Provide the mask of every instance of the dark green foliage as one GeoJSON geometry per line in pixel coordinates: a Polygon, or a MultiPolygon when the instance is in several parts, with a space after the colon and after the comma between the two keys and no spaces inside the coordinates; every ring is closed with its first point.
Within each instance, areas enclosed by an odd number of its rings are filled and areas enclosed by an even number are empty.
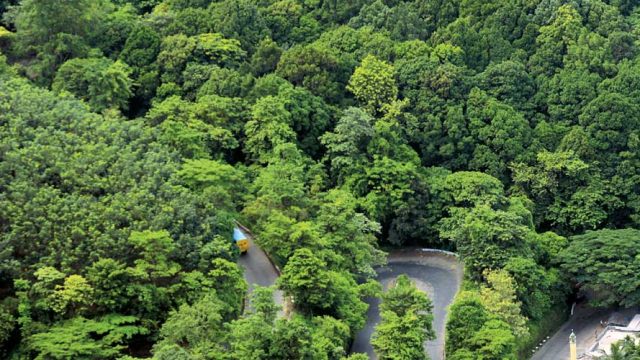
{"type": "Polygon", "coordinates": [[[120,62],[113,62],[105,58],[95,59],[73,59],[63,64],[57,72],[51,88],[56,92],[67,91],[86,101],[92,110],[98,112],[111,108],[126,110],[128,106],[128,100],[132,95],[131,88],[133,83],[129,77],[131,71],[126,65],[120,62]]]}
{"type": "Polygon", "coordinates": [[[625,307],[636,306],[640,300],[638,293],[638,284],[633,277],[628,275],[636,272],[637,262],[638,242],[640,238],[640,231],[633,229],[625,229],[623,230],[603,230],[588,232],[584,235],[574,236],[568,248],[561,254],[563,261],[562,267],[580,284],[586,289],[594,292],[595,296],[593,300],[594,304],[604,306],[619,305],[625,307]]]}
{"type": "MultiPolygon", "coordinates": [[[[635,305],[637,301],[631,275],[635,230],[640,224],[640,63],[638,50],[640,9],[633,0],[558,1],[456,0],[259,1],[245,0],[0,0],[0,357],[55,358],[258,359],[350,359],[347,346],[364,323],[367,306],[362,298],[376,294],[375,267],[385,263],[377,244],[447,248],[457,252],[466,266],[465,290],[451,307],[446,357],[454,359],[513,359],[523,354],[564,303],[572,281],[595,293],[600,305],[635,305]],[[283,270],[279,285],[294,301],[291,319],[280,319],[268,289],[256,290],[248,308],[243,274],[235,264],[240,252],[230,239],[235,218],[250,227],[258,243],[283,270]]],[[[405,284],[387,293],[377,349],[388,358],[423,358],[420,342],[432,335],[425,317],[396,305],[393,295],[429,307],[405,284]]]]}

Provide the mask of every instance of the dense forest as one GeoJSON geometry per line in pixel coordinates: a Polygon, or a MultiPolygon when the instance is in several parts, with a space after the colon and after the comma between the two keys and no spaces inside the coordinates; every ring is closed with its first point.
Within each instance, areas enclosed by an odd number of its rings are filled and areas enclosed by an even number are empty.
{"type": "Polygon", "coordinates": [[[426,359],[421,343],[434,337],[431,321],[431,301],[403,276],[385,293],[376,281],[375,267],[385,263],[385,249],[419,246],[455,251],[464,263],[465,281],[449,311],[446,344],[447,360],[522,359],[539,338],[563,322],[566,306],[579,290],[592,292],[594,306],[640,306],[640,144],[640,0],[607,0],[0,0],[0,359],[290,359],[363,360],[368,356],[348,352],[354,336],[365,323],[368,296],[382,296],[382,320],[371,342],[381,359],[426,359]],[[276,286],[296,301],[291,316],[280,317],[270,288],[257,288],[249,298],[232,235],[235,220],[250,226],[259,244],[283,270],[276,286]]]}

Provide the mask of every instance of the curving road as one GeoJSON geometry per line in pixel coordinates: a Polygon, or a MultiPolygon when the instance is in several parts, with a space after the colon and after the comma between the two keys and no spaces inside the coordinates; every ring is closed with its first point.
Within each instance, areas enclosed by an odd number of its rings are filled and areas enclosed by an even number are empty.
{"type": "MultiPolygon", "coordinates": [[[[388,259],[388,265],[378,270],[378,279],[385,289],[393,279],[402,274],[408,275],[420,290],[424,291],[428,294],[434,305],[434,329],[436,333],[436,339],[425,343],[425,349],[433,360],[444,359],[444,342],[447,308],[455,296],[461,283],[463,271],[459,262],[452,254],[426,249],[405,249],[391,252],[388,259]]],[[[380,320],[378,308],[380,303],[380,298],[367,299],[370,306],[367,314],[368,318],[364,329],[357,334],[351,349],[352,352],[366,353],[370,359],[376,359],[370,340],[376,325],[380,320]]]]}
{"type": "MultiPolygon", "coordinates": [[[[248,285],[250,293],[256,286],[273,286],[280,274],[278,270],[269,259],[264,251],[256,245],[250,233],[243,229],[243,231],[247,237],[250,243],[249,250],[238,259],[238,264],[244,268],[244,277],[248,285]]],[[[282,291],[276,290],[274,293],[274,299],[275,303],[281,306],[283,305],[283,296],[282,291]]]]}
{"type": "MultiPolygon", "coordinates": [[[[418,288],[428,294],[434,305],[434,327],[436,334],[436,339],[425,343],[425,349],[433,360],[444,359],[444,342],[447,308],[455,296],[461,283],[463,271],[461,265],[453,254],[427,249],[402,249],[390,253],[388,257],[388,265],[378,269],[378,279],[386,288],[393,279],[402,274],[407,274],[414,282],[418,288]]],[[[256,246],[249,232],[244,229],[250,241],[250,250],[237,261],[245,270],[244,275],[251,291],[256,285],[269,286],[275,284],[280,272],[272,263],[263,250],[256,246]]],[[[380,319],[378,308],[381,300],[374,298],[366,300],[370,305],[367,315],[367,324],[357,335],[350,351],[365,353],[372,359],[376,358],[370,343],[370,339],[376,325],[380,319]]],[[[281,291],[275,291],[274,299],[278,305],[283,305],[283,295],[281,291]]]]}

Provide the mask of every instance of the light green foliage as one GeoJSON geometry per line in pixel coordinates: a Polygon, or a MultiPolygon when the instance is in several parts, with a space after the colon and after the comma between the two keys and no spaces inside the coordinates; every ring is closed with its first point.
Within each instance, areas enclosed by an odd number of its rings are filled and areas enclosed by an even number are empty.
{"type": "Polygon", "coordinates": [[[274,288],[255,287],[250,295],[250,303],[251,311],[250,315],[234,321],[229,326],[230,357],[233,359],[250,359],[255,360],[264,359],[268,359],[270,349],[274,334],[273,330],[276,313],[280,308],[274,303],[273,296],[274,288]]]}
{"type": "Polygon", "coordinates": [[[177,174],[181,181],[189,188],[203,192],[211,203],[215,204],[217,208],[230,211],[234,211],[242,201],[242,196],[246,191],[247,185],[245,179],[245,175],[243,171],[221,161],[201,159],[185,161],[182,168],[177,174]]]}
{"type": "Polygon", "coordinates": [[[204,98],[197,103],[189,103],[176,96],[172,96],[167,99],[154,105],[146,117],[150,124],[160,127],[161,131],[160,140],[180,152],[184,157],[196,159],[214,156],[218,157],[226,151],[237,147],[238,143],[230,129],[234,125],[225,123],[218,123],[215,114],[207,114],[206,109],[206,103],[208,99],[204,98]]]}
{"type": "Polygon", "coordinates": [[[301,316],[294,316],[291,320],[279,319],[275,324],[273,344],[269,353],[269,359],[313,359],[314,353],[312,346],[313,336],[311,331],[304,320],[301,316]]]}
{"type": "Polygon", "coordinates": [[[490,320],[475,334],[471,340],[472,346],[476,348],[475,352],[481,359],[504,360],[514,360],[517,358],[514,352],[515,348],[516,338],[511,332],[508,324],[499,320],[490,320]]]}
{"type": "MultiPolygon", "coordinates": [[[[460,360],[483,359],[508,359],[512,360],[516,359],[516,337],[511,326],[498,318],[502,313],[491,312],[485,307],[487,291],[494,291],[482,289],[483,294],[475,290],[469,290],[459,293],[451,306],[447,324],[447,341],[446,345],[447,357],[460,360]]],[[[497,303],[503,306],[514,306],[509,300],[501,299],[489,306],[494,308],[497,303]]],[[[489,296],[494,300],[501,295],[494,294],[489,296]]]]}
{"type": "Polygon", "coordinates": [[[312,334],[314,353],[314,358],[325,360],[341,359],[345,356],[349,338],[351,334],[349,326],[343,322],[329,316],[317,316],[312,318],[312,324],[313,330],[312,334]]]}
{"type": "Polygon", "coordinates": [[[501,270],[499,271],[485,271],[484,276],[488,285],[481,288],[480,293],[480,298],[484,308],[491,314],[500,320],[503,321],[509,325],[513,334],[518,337],[527,335],[528,331],[526,324],[527,319],[520,314],[521,303],[516,300],[516,292],[515,285],[513,280],[507,271],[501,270]]]}
{"type": "Polygon", "coordinates": [[[323,229],[323,233],[329,234],[327,241],[330,247],[335,250],[336,255],[330,258],[335,267],[347,270],[354,274],[364,277],[371,277],[375,276],[374,266],[381,265],[385,263],[385,254],[376,247],[375,236],[380,230],[380,226],[361,213],[357,212],[357,199],[351,194],[345,190],[333,189],[324,195],[323,204],[319,210],[317,221],[323,229]]]}
{"type": "Polygon", "coordinates": [[[355,71],[351,77],[348,84],[347,89],[352,92],[364,107],[365,109],[374,114],[381,112],[384,106],[389,104],[397,98],[398,90],[394,78],[394,71],[393,66],[370,55],[363,59],[361,64],[355,71]]]}
{"type": "Polygon", "coordinates": [[[240,47],[240,42],[234,39],[225,39],[220,33],[208,33],[195,36],[196,44],[194,52],[194,56],[201,61],[206,62],[212,62],[221,66],[230,66],[239,63],[246,54],[240,47]]]}
{"type": "Polygon", "coordinates": [[[313,254],[309,249],[302,248],[295,251],[284,268],[282,275],[278,281],[279,287],[283,289],[286,294],[292,296],[298,308],[308,311],[315,309],[326,309],[333,303],[335,294],[329,291],[330,286],[328,273],[326,269],[326,263],[313,254]]]}
{"type": "Polygon", "coordinates": [[[273,297],[274,291],[274,287],[258,287],[253,288],[250,298],[250,305],[252,309],[253,313],[258,315],[265,321],[269,324],[273,323],[275,321],[277,313],[280,309],[280,307],[274,303],[273,297]]]}
{"type": "Polygon", "coordinates": [[[86,279],[79,275],[71,275],[66,277],[63,285],[56,285],[54,292],[52,295],[52,310],[58,313],[72,313],[75,311],[68,310],[67,307],[78,308],[89,305],[91,302],[93,293],[93,289],[87,281],[86,279]]]}
{"type": "Polygon", "coordinates": [[[129,238],[130,244],[142,255],[140,259],[135,260],[135,265],[137,269],[148,273],[154,277],[172,276],[180,269],[179,265],[174,263],[169,262],[169,256],[175,251],[175,245],[173,240],[167,231],[145,231],[143,232],[132,232],[129,238]]]}
{"type": "Polygon", "coordinates": [[[233,359],[240,359],[255,360],[268,359],[270,349],[273,338],[273,320],[268,322],[259,316],[252,315],[247,317],[236,320],[229,325],[230,331],[228,335],[230,344],[229,357],[233,359]]]}
{"type": "Polygon", "coordinates": [[[119,355],[124,348],[123,343],[135,336],[148,333],[147,329],[139,325],[135,317],[113,314],[94,320],[77,317],[58,324],[43,332],[31,335],[27,340],[29,352],[36,359],[61,359],[91,357],[98,357],[108,359],[114,358],[119,355]]]}
{"type": "Polygon", "coordinates": [[[384,359],[428,359],[423,347],[424,341],[435,339],[435,335],[432,325],[433,318],[432,311],[432,303],[425,293],[419,291],[406,275],[401,275],[395,281],[387,292],[383,294],[380,308],[381,314],[381,322],[377,325],[372,338],[372,344],[379,358],[384,359]]]}

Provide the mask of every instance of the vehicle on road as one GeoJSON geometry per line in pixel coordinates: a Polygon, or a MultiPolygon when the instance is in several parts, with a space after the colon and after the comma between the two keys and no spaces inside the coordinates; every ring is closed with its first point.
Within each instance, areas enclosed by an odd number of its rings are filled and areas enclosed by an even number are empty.
{"type": "Polygon", "coordinates": [[[250,243],[246,235],[239,227],[235,227],[234,229],[233,238],[241,253],[244,254],[249,250],[250,244],[250,243]]]}

